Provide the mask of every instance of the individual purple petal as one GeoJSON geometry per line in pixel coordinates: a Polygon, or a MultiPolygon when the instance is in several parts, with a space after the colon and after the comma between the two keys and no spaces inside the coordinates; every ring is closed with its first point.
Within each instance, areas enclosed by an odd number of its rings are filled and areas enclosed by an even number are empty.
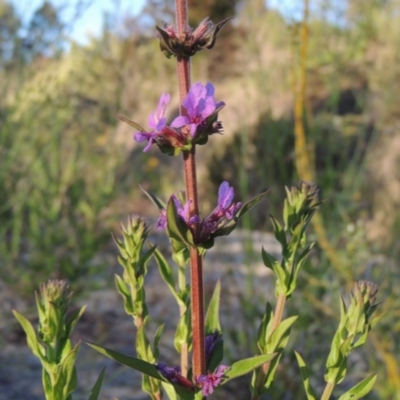
{"type": "Polygon", "coordinates": [[[174,128],[178,128],[189,124],[190,123],[190,119],[186,116],[177,116],[173,121],[170,126],[174,128]]]}
{"type": "Polygon", "coordinates": [[[141,142],[147,140],[148,140],[148,143],[144,149],[143,152],[147,152],[150,148],[153,143],[154,139],[157,135],[157,133],[153,132],[138,132],[134,134],[134,138],[137,142],[141,142]]]}
{"type": "Polygon", "coordinates": [[[234,197],[234,191],[233,187],[230,187],[228,182],[224,181],[220,186],[219,188],[218,195],[218,206],[223,209],[224,209],[228,208],[231,204],[234,197]]]}
{"type": "Polygon", "coordinates": [[[150,114],[148,119],[148,123],[151,128],[158,132],[160,132],[165,125],[166,123],[165,112],[166,114],[166,108],[170,101],[170,95],[168,94],[162,94],[160,97],[157,109],[157,111],[150,114]]]}
{"type": "Polygon", "coordinates": [[[209,96],[214,96],[215,90],[215,89],[212,83],[210,82],[209,81],[206,85],[206,95],[209,96]]]}

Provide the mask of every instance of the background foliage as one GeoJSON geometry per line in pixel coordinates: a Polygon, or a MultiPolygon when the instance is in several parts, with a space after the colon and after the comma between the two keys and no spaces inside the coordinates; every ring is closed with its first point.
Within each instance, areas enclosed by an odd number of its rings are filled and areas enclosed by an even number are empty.
{"type": "MultiPolygon", "coordinates": [[[[0,277],[22,295],[30,294],[43,281],[51,277],[66,277],[78,288],[85,276],[96,274],[107,265],[97,255],[110,245],[110,235],[122,217],[132,212],[154,215],[139,191],[138,183],[165,197],[176,186],[176,173],[182,162],[156,153],[144,160],[140,147],[134,144],[130,128],[119,124],[116,115],[123,114],[145,125],[148,113],[156,106],[160,92],[172,93],[176,115],[177,99],[174,64],[160,55],[153,26],[173,19],[173,1],[149,0],[139,17],[110,13],[105,15],[102,33],[85,44],[75,43],[69,36],[72,21],[63,21],[60,8],[47,1],[40,6],[29,21],[24,20],[10,1],[0,0],[0,277]]],[[[313,0],[310,4],[304,121],[312,164],[325,203],[321,211],[328,239],[335,250],[336,264],[320,248],[315,251],[303,283],[307,296],[296,298],[292,305],[300,313],[303,331],[299,335],[305,359],[325,350],[330,340],[316,327],[334,315],[340,288],[349,286],[353,279],[371,279],[378,283],[388,311],[367,353],[361,356],[380,374],[373,398],[390,399],[400,396],[399,343],[399,288],[400,228],[400,115],[397,98],[400,88],[400,0],[313,0]],[[316,336],[321,349],[314,348],[316,336]]],[[[298,178],[295,167],[293,101],[293,74],[299,58],[301,9],[288,9],[284,15],[260,0],[242,1],[189,0],[192,26],[208,15],[215,21],[234,15],[234,20],[223,30],[214,50],[195,59],[193,81],[214,80],[218,99],[226,101],[227,106],[220,115],[225,127],[225,136],[216,139],[212,152],[200,153],[203,196],[213,204],[208,193],[214,193],[224,178],[240,190],[238,198],[251,197],[267,187],[273,187],[266,208],[260,208],[244,222],[246,228],[270,230],[267,214],[279,215],[284,186],[298,178]]],[[[292,360],[288,360],[283,374],[292,385],[278,387],[276,394],[295,390],[297,383],[292,360]]],[[[250,326],[257,327],[257,310],[250,306],[251,294],[243,293],[244,309],[250,326]]],[[[314,363],[315,372],[322,367],[314,363]]]]}

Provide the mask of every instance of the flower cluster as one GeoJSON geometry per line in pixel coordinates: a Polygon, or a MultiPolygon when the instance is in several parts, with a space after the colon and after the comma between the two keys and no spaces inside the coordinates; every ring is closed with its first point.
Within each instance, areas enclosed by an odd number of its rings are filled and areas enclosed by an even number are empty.
{"type": "MultiPolygon", "coordinates": [[[[157,110],[149,115],[148,124],[151,130],[147,131],[142,129],[134,134],[134,139],[138,142],[149,141],[143,151],[148,151],[152,144],[157,144],[164,153],[176,155],[181,150],[189,150],[193,144],[204,144],[208,141],[208,136],[215,133],[222,133],[222,126],[221,122],[217,121],[218,112],[225,106],[225,102],[216,102],[214,95],[215,91],[214,86],[209,81],[205,86],[200,83],[193,84],[183,102],[186,111],[186,115],[179,116],[173,120],[169,127],[166,123],[166,109],[170,101],[170,94],[162,94],[158,104],[157,110]]],[[[136,126],[141,126],[133,123],[136,126]]]]}
{"type": "Polygon", "coordinates": [[[202,394],[205,396],[211,395],[216,387],[220,385],[222,381],[223,377],[225,373],[229,367],[224,365],[220,365],[214,373],[203,374],[196,377],[196,383],[201,386],[202,390],[202,394]]]}
{"type": "MultiPolygon", "coordinates": [[[[203,396],[207,396],[213,393],[214,389],[222,383],[223,377],[225,373],[230,367],[224,365],[220,365],[215,371],[214,373],[211,373],[200,375],[195,378],[195,383],[201,388],[203,396]]],[[[195,388],[193,384],[190,380],[186,378],[181,375],[181,370],[179,366],[171,367],[159,362],[156,366],[157,370],[169,381],[174,384],[184,387],[193,391],[195,388]]]]}
{"type": "Polygon", "coordinates": [[[210,49],[215,45],[216,37],[219,32],[231,18],[228,18],[216,24],[214,24],[207,16],[194,31],[189,27],[179,36],[176,29],[173,25],[163,23],[163,29],[157,26],[157,35],[160,41],[160,47],[163,53],[169,58],[172,56],[181,57],[191,57],[197,52],[203,49],[210,49]]]}
{"type": "MultiPolygon", "coordinates": [[[[173,194],[172,198],[176,206],[178,214],[181,218],[193,232],[198,224],[198,233],[199,231],[197,242],[202,243],[218,235],[228,222],[233,220],[243,204],[239,202],[233,204],[234,192],[233,187],[230,187],[228,182],[224,181],[219,187],[218,196],[218,204],[217,206],[208,217],[202,220],[197,215],[190,217],[189,210],[191,199],[184,204],[175,196],[173,194]]],[[[161,210],[161,214],[157,224],[157,229],[162,230],[167,228],[167,218],[165,210],[161,210]]]]}

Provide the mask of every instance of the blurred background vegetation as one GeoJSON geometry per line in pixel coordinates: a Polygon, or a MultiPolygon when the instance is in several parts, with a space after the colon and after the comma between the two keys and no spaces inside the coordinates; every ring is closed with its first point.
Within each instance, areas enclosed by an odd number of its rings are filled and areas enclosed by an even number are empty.
{"type": "MultiPolygon", "coordinates": [[[[200,193],[205,214],[213,206],[218,185],[226,178],[237,190],[237,198],[244,199],[272,187],[267,206],[257,208],[244,223],[246,229],[271,231],[267,214],[280,215],[285,186],[300,178],[312,178],[321,188],[321,197],[326,200],[310,236],[319,243],[304,275],[301,294],[292,301],[293,313],[300,313],[300,328],[295,339],[302,344],[303,357],[312,363],[316,354],[315,337],[324,352],[330,340],[321,324],[333,333],[338,293],[357,279],[370,279],[379,284],[387,312],[360,364],[354,361],[355,378],[364,374],[356,365],[366,365],[380,373],[372,399],[400,399],[400,324],[400,268],[400,110],[397,97],[400,92],[400,0],[312,0],[308,2],[288,2],[283,13],[262,0],[189,0],[191,27],[207,16],[216,22],[231,15],[235,18],[221,33],[214,49],[193,59],[193,81],[214,82],[218,99],[228,104],[220,114],[225,130],[224,136],[211,138],[209,146],[199,149],[200,193]],[[306,135],[305,148],[297,143],[302,132],[306,135]],[[307,167],[302,170],[299,161],[303,150],[307,167]]],[[[148,113],[155,108],[161,92],[172,93],[171,118],[178,112],[175,62],[162,56],[154,39],[154,25],[173,21],[174,2],[170,0],[148,0],[139,15],[110,11],[104,15],[102,31],[81,43],[70,38],[74,22],[61,18],[61,7],[45,0],[27,21],[9,0],[0,1],[0,279],[23,297],[48,278],[67,277],[77,290],[83,289],[82,279],[96,274],[107,266],[106,258],[99,256],[110,247],[110,234],[129,213],[138,212],[150,216],[157,216],[140,191],[139,184],[164,198],[184,185],[176,177],[181,175],[181,160],[161,155],[155,148],[146,156],[132,138],[132,130],[117,120],[118,113],[145,125],[148,113]]],[[[279,393],[300,391],[295,363],[289,359],[281,372],[288,381],[276,389],[279,393]]],[[[257,326],[257,312],[243,293],[250,325],[257,326]]],[[[312,367],[319,373],[322,367],[315,362],[312,367]]],[[[79,18],[79,3],[73,18],[79,18]]]]}

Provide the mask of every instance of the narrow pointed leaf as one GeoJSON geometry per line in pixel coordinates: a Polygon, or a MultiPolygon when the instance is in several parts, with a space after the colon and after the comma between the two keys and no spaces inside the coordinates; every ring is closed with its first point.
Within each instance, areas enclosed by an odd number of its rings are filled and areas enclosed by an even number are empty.
{"type": "Polygon", "coordinates": [[[160,274],[164,281],[167,285],[178,303],[179,304],[184,305],[181,298],[175,288],[176,284],[173,276],[171,267],[170,266],[165,258],[159,250],[157,249],[154,254],[156,259],[157,265],[158,265],[160,274]]]}
{"type": "Polygon", "coordinates": [[[372,389],[374,385],[377,378],[377,374],[374,374],[369,376],[357,384],[339,398],[339,400],[357,400],[362,398],[368,394],[372,389]]]}
{"type": "Polygon", "coordinates": [[[292,316],[282,321],[274,331],[271,336],[269,343],[267,344],[267,348],[271,351],[281,350],[285,347],[288,341],[291,327],[298,318],[298,316],[292,316]]]}
{"type": "Polygon", "coordinates": [[[307,397],[307,400],[317,400],[317,396],[310,382],[309,373],[306,365],[300,354],[295,351],[295,353],[300,370],[301,375],[302,377],[303,383],[307,397]]]}
{"type": "Polygon", "coordinates": [[[164,382],[161,383],[164,390],[167,395],[169,400],[178,400],[178,398],[174,388],[171,384],[164,382]]]}
{"type": "Polygon", "coordinates": [[[107,348],[105,347],[99,346],[89,342],[84,342],[95,350],[104,355],[120,363],[147,375],[163,381],[167,381],[157,369],[155,365],[140,359],[123,354],[107,348]]]}
{"type": "Polygon", "coordinates": [[[160,210],[165,210],[167,206],[166,203],[153,194],[149,192],[147,192],[141,185],[140,187],[141,189],[154,205],[160,210]]]}
{"type": "Polygon", "coordinates": [[[261,355],[245,359],[235,362],[225,374],[224,376],[225,378],[221,384],[224,384],[231,380],[248,373],[260,366],[266,362],[270,361],[276,356],[275,352],[274,354],[261,355]]]}
{"type": "Polygon", "coordinates": [[[240,218],[256,205],[267,195],[270,190],[269,188],[268,190],[263,192],[252,199],[243,205],[236,215],[236,220],[240,219],[240,218]]]}
{"type": "Polygon", "coordinates": [[[142,126],[135,122],[121,115],[116,116],[122,121],[128,124],[136,129],[137,129],[138,132],[144,132],[146,131],[142,126]]]}
{"type": "Polygon", "coordinates": [[[84,312],[86,308],[86,305],[85,305],[76,311],[69,317],[67,322],[66,325],[66,336],[68,337],[70,336],[78,321],[84,312]]]}
{"type": "Polygon", "coordinates": [[[270,214],[270,219],[273,225],[274,233],[274,235],[276,239],[281,245],[284,252],[286,251],[287,246],[287,242],[286,235],[284,230],[278,221],[271,215],[270,214]]]}
{"type": "Polygon", "coordinates": [[[158,359],[159,357],[159,343],[160,341],[164,330],[165,324],[161,324],[163,325],[160,325],[156,332],[154,336],[153,347],[153,352],[155,359],[158,359]]]}
{"type": "Polygon", "coordinates": [[[206,335],[211,334],[215,332],[221,332],[221,327],[219,319],[219,310],[220,300],[221,284],[219,280],[217,281],[213,294],[208,307],[205,319],[205,329],[206,335]]]}
{"type": "Polygon", "coordinates": [[[98,400],[98,396],[99,396],[102,384],[104,379],[105,373],[105,366],[101,371],[90,393],[89,399],[87,400],[98,400]]]}
{"type": "Polygon", "coordinates": [[[42,345],[38,342],[36,334],[32,325],[26,317],[14,310],[13,309],[13,314],[20,324],[25,332],[27,338],[27,342],[28,346],[31,350],[35,356],[42,360],[44,354],[44,350],[42,345]]]}

